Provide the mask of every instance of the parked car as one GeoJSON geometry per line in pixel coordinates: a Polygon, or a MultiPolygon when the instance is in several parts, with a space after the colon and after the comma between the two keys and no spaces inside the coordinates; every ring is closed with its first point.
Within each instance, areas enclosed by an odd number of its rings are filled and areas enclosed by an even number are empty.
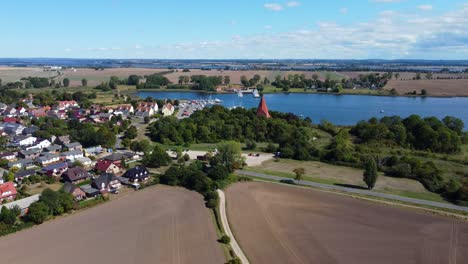
{"type": "Polygon", "coordinates": [[[281,178],[280,183],[289,184],[297,184],[293,181],[295,180],[289,179],[282,179],[281,178]]]}

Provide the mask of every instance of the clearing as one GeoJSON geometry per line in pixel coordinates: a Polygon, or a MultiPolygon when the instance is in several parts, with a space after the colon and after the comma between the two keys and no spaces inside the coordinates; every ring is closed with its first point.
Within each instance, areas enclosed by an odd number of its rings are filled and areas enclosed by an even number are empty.
{"type": "Polygon", "coordinates": [[[230,224],[236,237],[251,263],[377,263],[468,263],[468,253],[465,249],[468,245],[468,224],[448,218],[435,216],[422,212],[394,207],[325,192],[270,183],[250,182],[235,184],[228,188],[226,194],[228,206],[228,215],[230,224]]]}
{"type": "Polygon", "coordinates": [[[0,251],[9,253],[2,256],[2,263],[28,264],[33,263],[57,263],[80,264],[84,262],[109,264],[128,263],[225,263],[225,258],[218,242],[214,226],[209,211],[205,206],[201,195],[181,188],[159,186],[153,188],[149,188],[73,215],[48,222],[41,225],[0,239],[0,251]]]}
{"type": "MultiPolygon", "coordinates": [[[[288,178],[294,178],[296,174],[292,173],[295,168],[305,168],[305,173],[303,179],[307,181],[317,182],[325,184],[336,185],[342,185],[346,187],[362,188],[366,188],[363,178],[363,170],[344,166],[338,166],[320,162],[312,161],[300,161],[284,159],[270,160],[264,162],[260,165],[251,167],[243,168],[247,171],[262,173],[288,178]]],[[[414,180],[402,178],[388,177],[380,174],[373,191],[399,195],[407,197],[422,199],[440,202],[447,202],[437,194],[429,192],[422,184],[414,180]]]]}

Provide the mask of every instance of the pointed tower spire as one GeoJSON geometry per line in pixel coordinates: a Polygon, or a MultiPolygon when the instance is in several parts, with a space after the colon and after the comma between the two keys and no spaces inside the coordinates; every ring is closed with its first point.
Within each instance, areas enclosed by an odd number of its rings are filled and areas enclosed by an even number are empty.
{"type": "Polygon", "coordinates": [[[267,118],[271,118],[270,114],[269,113],[265,98],[262,95],[257,111],[257,116],[262,116],[267,118]]]}

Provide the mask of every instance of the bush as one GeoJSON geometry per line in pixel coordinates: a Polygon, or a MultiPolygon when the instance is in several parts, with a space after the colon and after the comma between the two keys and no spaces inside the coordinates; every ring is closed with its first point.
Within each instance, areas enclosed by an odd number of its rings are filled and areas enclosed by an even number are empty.
{"type": "Polygon", "coordinates": [[[248,150],[253,150],[257,147],[257,143],[255,141],[251,140],[247,140],[246,142],[246,146],[245,149],[248,150]]]}
{"type": "Polygon", "coordinates": [[[219,240],[219,242],[223,243],[224,244],[229,244],[231,241],[230,237],[224,234],[219,240]]]}

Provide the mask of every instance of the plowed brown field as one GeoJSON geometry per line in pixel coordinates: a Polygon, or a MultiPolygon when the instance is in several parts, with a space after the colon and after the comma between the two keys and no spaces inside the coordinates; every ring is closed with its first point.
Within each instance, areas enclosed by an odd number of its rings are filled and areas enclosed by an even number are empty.
{"type": "Polygon", "coordinates": [[[227,191],[227,206],[229,222],[238,241],[251,263],[315,263],[319,264],[332,263],[360,264],[405,263],[419,264],[438,263],[443,264],[468,263],[468,225],[449,218],[440,217],[406,209],[391,207],[367,201],[315,190],[268,183],[251,182],[232,185],[227,191]]]}

